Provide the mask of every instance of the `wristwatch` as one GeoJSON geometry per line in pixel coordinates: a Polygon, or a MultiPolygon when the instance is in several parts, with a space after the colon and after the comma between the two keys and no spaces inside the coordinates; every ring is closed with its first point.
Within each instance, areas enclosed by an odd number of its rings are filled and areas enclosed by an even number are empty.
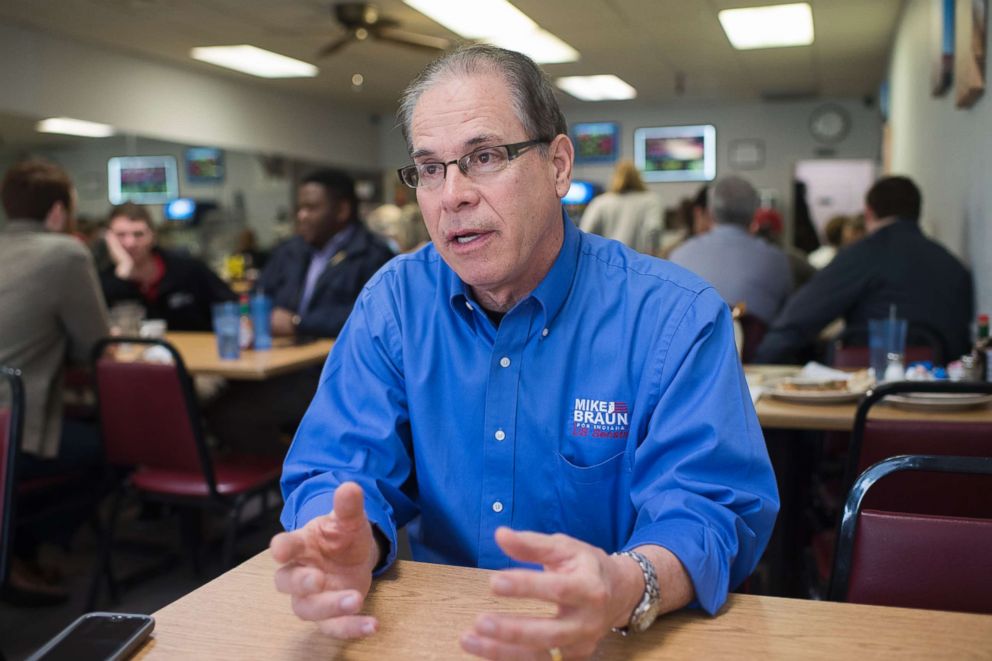
{"type": "Polygon", "coordinates": [[[642,570],[645,584],[644,592],[640,601],[633,611],[626,627],[613,627],[613,631],[624,636],[630,633],[640,633],[648,629],[657,617],[662,605],[660,589],[655,568],[648,558],[639,552],[628,550],[612,554],[618,556],[627,556],[635,560],[642,570]]]}
{"type": "Polygon", "coordinates": [[[291,318],[291,323],[294,329],[295,330],[299,325],[301,321],[301,316],[298,314],[293,314],[291,318]]]}

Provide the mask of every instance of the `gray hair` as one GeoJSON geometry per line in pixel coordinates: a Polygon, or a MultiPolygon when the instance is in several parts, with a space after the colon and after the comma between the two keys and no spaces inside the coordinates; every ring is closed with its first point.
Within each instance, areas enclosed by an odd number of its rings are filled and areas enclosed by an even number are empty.
{"type": "Polygon", "coordinates": [[[485,44],[472,44],[462,46],[453,51],[442,55],[430,64],[410,83],[401,96],[398,118],[408,149],[412,152],[411,123],[414,110],[422,94],[439,82],[449,77],[485,74],[498,74],[503,76],[508,84],[515,113],[523,126],[528,138],[550,141],[560,134],[567,134],[567,124],[556,99],[553,87],[546,75],[530,58],[520,53],[485,44]]]}
{"type": "Polygon", "coordinates": [[[760,200],[757,192],[751,183],[740,177],[732,176],[720,179],[711,190],[709,204],[714,221],[719,224],[749,226],[760,204],[760,200]]]}

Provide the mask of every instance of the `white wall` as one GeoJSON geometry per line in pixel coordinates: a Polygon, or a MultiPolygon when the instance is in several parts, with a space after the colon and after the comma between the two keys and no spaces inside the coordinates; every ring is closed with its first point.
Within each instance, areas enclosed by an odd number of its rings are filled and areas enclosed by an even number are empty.
{"type": "MultiPolygon", "coordinates": [[[[988,90],[970,109],[956,109],[953,89],[944,96],[934,98],[930,92],[928,47],[932,26],[929,0],[909,0],[899,24],[890,66],[891,106],[890,114],[892,173],[909,175],[920,185],[924,196],[923,223],[926,230],[972,266],[977,292],[977,310],[992,312],[992,190],[989,184],[992,162],[992,90],[988,90]]],[[[986,77],[992,72],[991,31],[986,29],[986,77]]]]}
{"type": "Polygon", "coordinates": [[[16,25],[0,24],[0,111],[36,117],[63,115],[111,124],[123,132],[185,143],[273,153],[358,168],[375,168],[378,164],[378,129],[367,113],[343,108],[307,96],[270,92],[224,77],[201,74],[122,52],[113,52],[16,25]]]}

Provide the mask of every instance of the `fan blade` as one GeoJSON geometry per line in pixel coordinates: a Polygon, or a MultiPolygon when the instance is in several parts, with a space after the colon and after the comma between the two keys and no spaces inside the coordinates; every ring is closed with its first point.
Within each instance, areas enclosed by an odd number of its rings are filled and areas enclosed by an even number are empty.
{"type": "Polygon", "coordinates": [[[408,32],[387,27],[382,27],[376,26],[373,30],[374,36],[382,40],[433,52],[441,50],[446,50],[452,46],[452,42],[445,38],[437,37],[416,33],[408,32]]]}
{"type": "Polygon", "coordinates": [[[316,54],[315,58],[321,58],[329,56],[338,51],[348,44],[352,42],[355,38],[353,33],[349,31],[348,33],[334,41],[331,42],[326,45],[316,54]]]}

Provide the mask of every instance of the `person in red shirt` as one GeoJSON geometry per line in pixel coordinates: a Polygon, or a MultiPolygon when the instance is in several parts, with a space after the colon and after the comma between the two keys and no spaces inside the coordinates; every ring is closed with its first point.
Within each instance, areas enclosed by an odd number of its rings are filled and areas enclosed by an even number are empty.
{"type": "Polygon", "coordinates": [[[109,227],[105,238],[113,265],[100,272],[101,284],[109,307],[124,302],[136,302],[146,309],[146,318],[165,319],[168,330],[195,331],[211,331],[211,305],[216,302],[237,300],[230,288],[200,260],[177,252],[158,247],[151,217],[144,206],[133,203],[125,203],[114,207],[109,215],[109,227]]]}

